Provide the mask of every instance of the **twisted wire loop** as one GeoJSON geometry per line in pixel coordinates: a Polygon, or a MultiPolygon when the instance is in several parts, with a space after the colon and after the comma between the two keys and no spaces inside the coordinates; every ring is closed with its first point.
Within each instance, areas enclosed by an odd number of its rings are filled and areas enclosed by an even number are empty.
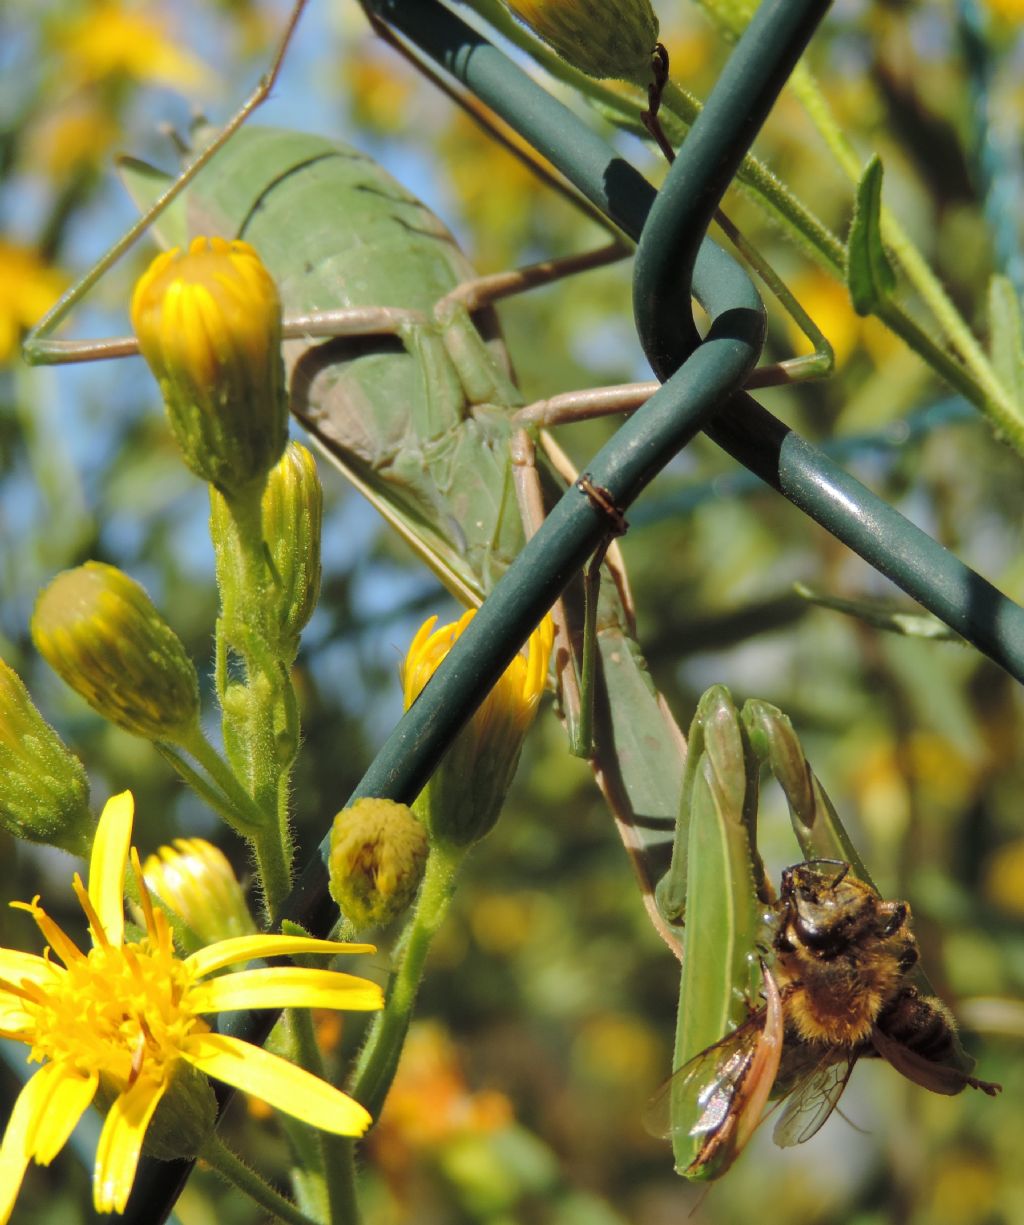
{"type": "MultiPolygon", "coordinates": [[[[828,0],[765,0],[736,49],[657,197],[654,189],[628,162],[482,37],[436,0],[360,0],[373,21],[385,23],[424,64],[432,60],[504,118],[625,233],[640,239],[635,272],[635,313],[642,345],[664,386],[630,419],[588,465],[588,481],[603,497],[582,496],[578,485],[568,491],[492,592],[422,693],[385,743],[351,798],[376,796],[411,802],[450,743],[544,614],[609,533],[604,498],[620,512],[700,429],[1015,676],[1024,680],[1024,612],[740,391],[759,356],[765,329],[763,304],[745,271],[704,235],[712,213],[803,48],[828,7],[828,0]],[[691,293],[711,316],[711,327],[701,341],[692,316],[691,293]]],[[[146,1161],[123,1219],[127,1225],[149,1225],[167,1218],[191,1165],[146,1161]]],[[[323,935],[333,922],[322,843],[278,916],[323,935]]],[[[222,1029],[252,1041],[263,1041],[276,1017],[264,1010],[222,1018],[222,1029]]]]}

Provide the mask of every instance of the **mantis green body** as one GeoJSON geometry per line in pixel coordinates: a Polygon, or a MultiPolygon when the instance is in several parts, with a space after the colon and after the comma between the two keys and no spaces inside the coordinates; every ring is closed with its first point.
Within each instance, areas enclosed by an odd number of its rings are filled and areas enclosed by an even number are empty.
{"type": "MultiPolygon", "coordinates": [[[[319,137],[251,125],[238,130],[154,224],[154,234],[164,246],[182,245],[197,234],[243,239],[255,247],[278,284],[285,312],[292,411],[330,460],[354,483],[464,603],[479,603],[526,540],[514,484],[513,441],[523,429],[514,416],[522,401],[490,306],[470,312],[459,288],[474,283],[474,271],[441,221],[365,154],[319,137]],[[297,225],[297,218],[321,219],[297,225]]],[[[664,865],[668,840],[678,812],[684,740],[652,683],[615,583],[603,583],[595,629],[602,674],[596,696],[592,762],[636,869],[652,921],[675,951],[679,942],[654,905],[651,886],[664,865]]],[[[152,204],[170,180],[137,162],[125,166],[126,183],[140,204],[152,204]]],[[[566,482],[543,460],[539,469],[545,500],[556,498],[566,482]]],[[[578,639],[581,616],[570,613],[571,636],[578,639]]],[[[555,670],[573,667],[565,646],[555,670]]]]}

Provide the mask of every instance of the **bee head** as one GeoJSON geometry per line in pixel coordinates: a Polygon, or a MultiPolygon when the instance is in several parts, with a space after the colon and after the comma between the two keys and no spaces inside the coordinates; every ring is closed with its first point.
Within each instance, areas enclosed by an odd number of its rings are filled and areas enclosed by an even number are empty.
{"type": "Polygon", "coordinates": [[[814,860],[791,866],[783,871],[779,905],[779,925],[775,948],[781,951],[791,951],[800,946],[820,958],[828,960],[843,953],[859,935],[867,922],[873,922],[881,901],[873,888],[851,875],[849,863],[831,860],[814,860]]]}

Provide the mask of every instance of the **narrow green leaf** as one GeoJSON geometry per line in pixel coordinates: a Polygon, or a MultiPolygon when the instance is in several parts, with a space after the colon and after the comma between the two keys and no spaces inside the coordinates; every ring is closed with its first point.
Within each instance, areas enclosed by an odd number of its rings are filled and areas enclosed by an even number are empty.
{"type": "Polygon", "coordinates": [[[858,185],[855,208],[847,243],[847,281],[855,311],[861,315],[872,315],[894,291],[896,283],[895,275],[883,245],[881,233],[881,195],[883,168],[880,160],[876,154],[868,164],[858,185]]]}
{"type": "Polygon", "coordinates": [[[880,630],[905,636],[934,640],[963,643],[962,637],[930,613],[919,611],[912,612],[884,601],[868,599],[848,599],[815,590],[800,582],[795,582],[794,590],[799,597],[824,608],[830,609],[856,618],[880,630]]]}
{"type": "Polygon", "coordinates": [[[1024,406],[1024,344],[1022,340],[1022,319],[1019,299],[1010,280],[1003,275],[992,275],[989,288],[990,346],[992,360],[999,380],[1013,401],[1019,406],[1024,406]]]}

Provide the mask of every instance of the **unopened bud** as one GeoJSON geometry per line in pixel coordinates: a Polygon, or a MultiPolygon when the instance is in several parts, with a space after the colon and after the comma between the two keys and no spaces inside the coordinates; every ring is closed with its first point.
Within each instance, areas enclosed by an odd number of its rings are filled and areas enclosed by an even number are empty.
{"type": "Polygon", "coordinates": [[[215,238],[195,238],[186,253],[178,247],[157,257],[139,280],[132,298],[131,319],[142,352],[160,385],[172,430],[188,466],[203,479],[229,494],[267,473],[281,455],[287,437],[287,409],[281,353],[281,305],[275,284],[253,248],[246,243],[215,238]]]}
{"type": "MultiPolygon", "coordinates": [[[[312,454],[303,445],[291,442],[269,474],[261,503],[262,534],[270,567],[264,612],[266,631],[282,658],[290,663],[298,651],[299,636],[314,611],[319,596],[321,576],[322,489],[312,454]]],[[[227,501],[217,490],[211,490],[211,534],[218,557],[218,574],[221,584],[233,583],[243,591],[246,557],[227,501]]]]}
{"type": "Polygon", "coordinates": [[[658,40],[659,24],[648,0],[505,0],[507,7],[571,65],[586,74],[601,79],[622,79],[646,86],[651,78],[651,59],[658,40]]]}
{"type": "Polygon", "coordinates": [[[195,669],[178,637],[157,611],[140,585],[114,566],[96,562],[91,562],[61,573],[39,594],[31,622],[32,636],[38,650],[54,670],[99,713],[128,732],[153,740],[185,744],[196,729],[199,713],[198,683],[195,669]]]}
{"type": "Polygon", "coordinates": [[[216,846],[201,838],[176,839],[172,845],[162,846],[142,864],[146,887],[170,913],[176,934],[186,953],[227,938],[256,933],[257,929],[248,907],[240,884],[227,858],[216,846]]]}
{"type": "MultiPolygon", "coordinates": [[[[466,846],[487,834],[496,821],[515,774],[525,736],[535,714],[545,684],[553,637],[551,617],[545,617],[528,641],[526,657],[518,653],[451,746],[413,806],[435,841],[452,846],[466,846]]],[[[436,616],[425,621],[410,647],[402,670],[405,705],[407,710],[475,614],[471,609],[456,623],[435,630],[436,616]]]]}
{"type": "Polygon", "coordinates": [[[407,806],[386,799],[364,798],[337,814],[331,831],[329,865],[330,891],[344,917],[358,930],[385,925],[402,914],[411,903],[422,879],[428,848],[426,831],[407,806]]]}
{"type": "Polygon", "coordinates": [[[88,806],[89,788],[84,768],[78,758],[68,750],[55,731],[40,715],[20,678],[6,663],[0,660],[0,825],[14,836],[59,847],[74,854],[85,855],[91,846],[95,823],[88,806]]]}

